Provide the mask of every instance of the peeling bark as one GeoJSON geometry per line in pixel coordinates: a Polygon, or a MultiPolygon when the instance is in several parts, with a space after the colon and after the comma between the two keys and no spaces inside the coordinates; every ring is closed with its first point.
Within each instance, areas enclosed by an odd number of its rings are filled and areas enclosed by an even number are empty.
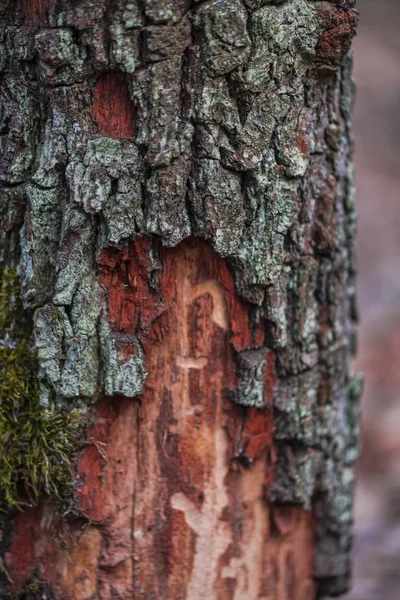
{"type": "Polygon", "coordinates": [[[354,250],[355,218],[350,120],[353,94],[350,45],[357,19],[352,0],[321,1],[213,0],[208,2],[141,0],[22,0],[1,3],[1,138],[0,257],[3,264],[18,267],[25,310],[32,315],[42,406],[78,409],[87,431],[76,445],[76,481],[61,520],[51,498],[7,518],[3,536],[4,592],[63,600],[177,598],[307,600],[344,591],[348,584],[354,483],[353,464],[357,454],[359,377],[352,372],[356,323],[354,250]]]}

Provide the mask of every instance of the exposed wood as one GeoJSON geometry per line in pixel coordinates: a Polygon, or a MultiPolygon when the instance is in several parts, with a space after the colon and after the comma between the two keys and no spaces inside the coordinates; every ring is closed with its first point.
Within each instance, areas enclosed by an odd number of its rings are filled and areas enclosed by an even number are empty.
{"type": "Polygon", "coordinates": [[[94,100],[92,110],[92,114],[94,119],[98,125],[100,133],[106,136],[118,138],[129,138],[134,136],[135,132],[135,112],[129,94],[127,81],[123,75],[110,72],[100,77],[94,91],[94,100]]]}
{"type": "Polygon", "coordinates": [[[231,327],[239,318],[242,334],[247,330],[245,306],[238,299],[236,307],[232,302],[232,278],[223,259],[218,258],[205,244],[193,240],[163,251],[162,299],[153,298],[139,261],[148,241],[133,243],[128,253],[114,250],[112,262],[108,253],[102,280],[113,282],[109,292],[110,314],[120,316],[112,322],[121,338],[151,318],[150,311],[164,314],[145,334],[148,375],[143,395],[136,401],[119,397],[100,401],[79,464],[76,503],[89,522],[63,524],[54,537],[50,508],[46,505],[17,515],[14,525],[15,531],[7,562],[16,589],[36,572],[51,585],[57,600],[78,600],[122,598],[148,599],[175,598],[218,600],[310,600],[313,596],[313,520],[310,513],[300,508],[272,508],[265,498],[273,467],[272,415],[270,401],[264,409],[240,407],[232,403],[228,393],[235,388],[234,364],[229,339],[231,327]],[[117,284],[115,274],[122,282],[121,264],[136,275],[124,287],[117,284]]]}
{"type": "Polygon", "coordinates": [[[46,17],[48,12],[54,10],[55,0],[21,0],[22,7],[25,17],[27,24],[32,25],[39,25],[46,26],[46,17]]]}

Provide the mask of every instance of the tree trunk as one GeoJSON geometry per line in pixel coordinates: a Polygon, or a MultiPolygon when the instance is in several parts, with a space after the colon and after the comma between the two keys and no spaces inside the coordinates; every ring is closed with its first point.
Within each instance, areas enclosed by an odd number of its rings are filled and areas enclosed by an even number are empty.
{"type": "Polygon", "coordinates": [[[0,500],[4,510],[1,550],[1,597],[66,600],[122,599],[149,600],[307,600],[343,592],[348,585],[360,382],[350,366],[355,345],[354,252],[355,222],[350,123],[353,91],[350,46],[357,19],[352,0],[4,0],[0,3],[2,48],[1,175],[0,382],[0,500]]]}

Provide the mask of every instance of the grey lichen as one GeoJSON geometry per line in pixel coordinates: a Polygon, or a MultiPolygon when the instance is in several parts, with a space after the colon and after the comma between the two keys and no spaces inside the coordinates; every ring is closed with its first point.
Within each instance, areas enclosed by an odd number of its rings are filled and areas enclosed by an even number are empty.
{"type": "MultiPolygon", "coordinates": [[[[350,370],[356,317],[354,252],[355,218],[351,129],[350,124],[353,92],[350,45],[356,21],[353,0],[330,2],[311,0],[217,0],[190,3],[185,0],[118,0],[109,4],[93,0],[64,0],[43,14],[45,28],[29,22],[17,3],[2,12],[0,147],[0,178],[4,185],[0,195],[0,249],[3,257],[20,239],[21,257],[19,269],[25,308],[35,310],[35,338],[43,400],[53,395],[60,404],[82,401],[89,403],[104,393],[133,397],[141,392],[146,376],[143,351],[138,337],[112,330],[105,291],[98,278],[101,252],[112,245],[123,248],[128,241],[146,235],[156,235],[164,245],[173,246],[192,235],[208,240],[214,250],[227,259],[234,272],[238,295],[256,308],[257,324],[264,322],[267,347],[250,347],[237,354],[237,388],[232,396],[241,405],[262,407],[265,400],[264,371],[266,354],[275,354],[277,378],[273,395],[277,465],[270,493],[272,501],[313,505],[317,524],[316,574],[329,594],[346,588],[353,479],[352,468],[357,452],[357,381],[350,370]],[[136,131],[117,138],[105,134],[92,109],[100,76],[123,71],[129,90],[136,131]]],[[[123,109],[110,101],[109,114],[124,120],[123,109]]]]}
{"type": "Polygon", "coordinates": [[[105,366],[104,377],[104,389],[105,393],[111,396],[115,394],[119,394],[128,397],[134,397],[141,393],[146,376],[146,371],[144,365],[144,355],[139,343],[130,336],[126,336],[126,340],[122,334],[114,336],[107,322],[104,320],[101,325],[100,332],[100,339],[102,346],[102,355],[105,366]],[[126,345],[129,349],[128,357],[123,350],[126,345]],[[133,345],[134,351],[131,350],[133,345]]]}
{"type": "Polygon", "coordinates": [[[262,407],[265,406],[266,391],[265,386],[265,379],[266,359],[267,349],[262,348],[258,349],[246,350],[236,354],[236,366],[237,386],[233,396],[234,401],[241,405],[248,406],[262,407]]]}
{"type": "Polygon", "coordinates": [[[251,47],[251,41],[247,31],[247,24],[248,14],[240,0],[213,0],[210,2],[202,3],[195,13],[195,27],[201,34],[200,55],[203,63],[211,75],[225,75],[245,62],[249,55],[251,47]]]}

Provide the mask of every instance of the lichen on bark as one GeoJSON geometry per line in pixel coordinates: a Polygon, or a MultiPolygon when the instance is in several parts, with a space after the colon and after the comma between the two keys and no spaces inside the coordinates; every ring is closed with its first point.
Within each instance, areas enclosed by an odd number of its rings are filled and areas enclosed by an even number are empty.
{"type": "MultiPolygon", "coordinates": [[[[122,302],[138,306],[138,296],[144,289],[139,275],[132,273],[129,261],[112,258],[113,248],[124,253],[132,240],[153,235],[146,264],[142,265],[150,284],[145,290],[155,306],[162,301],[159,282],[161,245],[174,247],[190,236],[205,239],[219,256],[226,258],[235,277],[236,293],[251,306],[251,330],[263,329],[265,336],[236,350],[238,382],[230,397],[241,405],[262,407],[266,400],[266,356],[275,356],[276,374],[271,395],[274,414],[277,460],[269,497],[274,502],[315,507],[317,539],[315,576],[322,580],[321,592],[337,592],[345,588],[348,575],[354,478],[352,468],[356,456],[358,379],[352,374],[351,357],[355,334],[354,263],[355,208],[351,163],[352,143],[350,122],[353,97],[350,45],[357,17],[352,0],[268,0],[154,1],[57,0],[53,2],[8,2],[0,8],[2,52],[1,160],[3,239],[4,250],[19,239],[21,286],[25,309],[34,311],[34,331],[42,402],[53,396],[58,406],[89,406],[103,394],[137,397],[145,384],[144,345],[149,323],[117,326],[115,315],[131,314],[122,302]],[[123,301],[114,298],[108,280],[128,289],[123,301]],[[104,119],[108,111],[113,115],[114,136],[104,119]],[[119,94],[106,93],[118,85],[127,91],[119,94]]],[[[154,310],[149,322],[163,314],[154,310]]]]}

